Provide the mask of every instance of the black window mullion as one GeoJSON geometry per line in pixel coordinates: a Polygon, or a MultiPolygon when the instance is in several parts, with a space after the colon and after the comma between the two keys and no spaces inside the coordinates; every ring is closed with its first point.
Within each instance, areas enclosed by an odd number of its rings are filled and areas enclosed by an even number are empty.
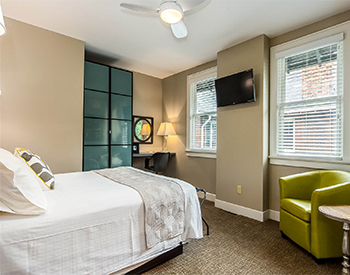
{"type": "Polygon", "coordinates": [[[109,118],[96,117],[84,116],[84,118],[93,119],[107,120],[109,120],[109,118]]]}
{"type": "Polygon", "coordinates": [[[132,144],[113,144],[112,142],[111,146],[132,146],[132,144]]]}
{"type": "Polygon", "coordinates": [[[132,97],[132,95],[127,95],[113,92],[111,92],[112,94],[122,96],[128,97],[132,97]]]}
{"type": "MultiPolygon", "coordinates": [[[[83,136],[83,142],[82,146],[83,144],[82,153],[82,171],[84,171],[84,161],[85,153],[84,155],[85,149],[85,110],[86,106],[85,101],[85,72],[84,74],[84,92],[83,97],[84,95],[83,108],[83,134],[82,132],[83,136]]],[[[84,63],[84,70],[85,68],[85,61],[84,63]]]]}
{"type": "Polygon", "coordinates": [[[112,124],[111,109],[112,94],[111,91],[111,68],[109,68],[109,124],[108,141],[109,141],[108,148],[109,159],[108,160],[108,167],[111,168],[111,133],[112,129],[111,128],[112,124]]]}
{"type": "MultiPolygon", "coordinates": [[[[131,75],[131,99],[132,97],[131,102],[131,127],[132,129],[130,135],[131,133],[131,143],[133,143],[134,138],[133,136],[134,132],[133,127],[133,72],[131,75]]],[[[133,155],[132,144],[131,145],[131,166],[133,166],[133,155]]]]}
{"type": "Polygon", "coordinates": [[[103,147],[104,145],[104,147],[109,145],[107,144],[86,144],[83,146],[88,147],[103,147]]]}
{"type": "Polygon", "coordinates": [[[84,87],[84,90],[96,92],[101,93],[109,94],[109,92],[99,90],[87,88],[84,87]]]}
{"type": "Polygon", "coordinates": [[[122,121],[130,121],[130,122],[133,120],[129,119],[121,119],[115,118],[111,118],[111,120],[122,121]]]}

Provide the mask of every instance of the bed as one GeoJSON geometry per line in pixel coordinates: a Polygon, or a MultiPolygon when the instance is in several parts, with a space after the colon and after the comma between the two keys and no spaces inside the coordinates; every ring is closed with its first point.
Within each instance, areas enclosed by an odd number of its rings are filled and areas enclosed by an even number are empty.
{"type": "Polygon", "coordinates": [[[201,214],[196,189],[191,185],[183,181],[149,173],[130,167],[119,168],[138,173],[148,179],[152,177],[158,180],[176,182],[181,188],[185,196],[184,211],[184,228],[181,234],[148,247],[145,235],[145,209],[143,199],[139,192],[133,188],[114,181],[93,171],[61,174],[55,174],[55,190],[43,192],[47,201],[47,212],[42,215],[32,216],[16,215],[0,211],[0,274],[109,274],[146,261],[172,249],[188,239],[197,239],[203,237],[201,214]]]}

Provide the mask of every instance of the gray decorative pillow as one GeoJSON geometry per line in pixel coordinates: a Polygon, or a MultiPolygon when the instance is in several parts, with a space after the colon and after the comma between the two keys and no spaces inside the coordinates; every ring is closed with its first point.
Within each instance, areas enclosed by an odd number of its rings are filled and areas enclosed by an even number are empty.
{"type": "Polygon", "coordinates": [[[20,158],[26,162],[26,164],[30,167],[40,180],[39,181],[41,187],[44,191],[48,189],[49,188],[50,190],[54,190],[55,180],[54,176],[48,165],[46,164],[44,160],[34,153],[26,149],[20,148],[16,148],[15,151],[15,156],[20,158]]]}

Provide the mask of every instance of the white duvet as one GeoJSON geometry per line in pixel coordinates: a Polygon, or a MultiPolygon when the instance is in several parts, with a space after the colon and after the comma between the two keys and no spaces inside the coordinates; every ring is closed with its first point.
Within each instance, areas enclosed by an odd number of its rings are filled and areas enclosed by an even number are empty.
{"type": "Polygon", "coordinates": [[[116,183],[93,172],[80,172],[56,175],[56,186],[54,191],[44,192],[48,202],[48,210],[46,214],[39,216],[22,216],[1,212],[0,217],[0,274],[108,274],[151,258],[169,249],[190,238],[201,238],[203,235],[200,209],[195,188],[186,182],[176,180],[182,187],[186,196],[185,205],[185,230],[182,235],[163,242],[150,249],[146,249],[144,222],[144,207],[141,197],[137,191],[129,187],[116,183]]]}

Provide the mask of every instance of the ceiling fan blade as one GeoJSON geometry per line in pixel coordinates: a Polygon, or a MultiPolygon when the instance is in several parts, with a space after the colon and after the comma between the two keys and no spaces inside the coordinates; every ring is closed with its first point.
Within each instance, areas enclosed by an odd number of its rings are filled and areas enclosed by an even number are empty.
{"type": "Polygon", "coordinates": [[[207,1],[209,0],[190,0],[192,1],[186,0],[177,0],[177,2],[182,8],[184,13],[185,12],[186,12],[192,9],[193,9],[207,1]]]}
{"type": "Polygon", "coordinates": [[[134,4],[125,3],[121,3],[120,6],[123,8],[128,9],[133,11],[142,12],[153,13],[157,13],[159,12],[159,8],[153,8],[145,6],[134,4]]]}
{"type": "Polygon", "coordinates": [[[187,29],[187,28],[183,21],[181,19],[181,21],[175,24],[171,24],[171,28],[173,33],[175,37],[179,39],[187,37],[188,32],[187,29]]]}

